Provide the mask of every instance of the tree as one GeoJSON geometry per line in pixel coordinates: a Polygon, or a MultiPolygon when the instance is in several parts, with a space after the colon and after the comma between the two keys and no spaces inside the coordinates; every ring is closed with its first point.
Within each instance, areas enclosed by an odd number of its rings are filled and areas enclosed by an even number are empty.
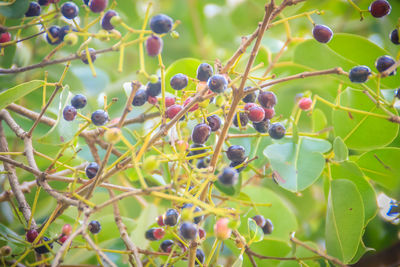
{"type": "Polygon", "coordinates": [[[0,94],[0,153],[2,185],[0,196],[0,258],[3,266],[78,266],[82,264],[97,264],[113,266],[218,266],[348,266],[393,266],[400,263],[398,234],[400,166],[396,163],[400,157],[399,118],[396,105],[400,96],[398,66],[399,3],[383,1],[310,1],[296,0],[268,1],[111,1],[104,0],[72,1],[41,0],[37,2],[20,0],[0,2],[1,89],[0,94]]]}

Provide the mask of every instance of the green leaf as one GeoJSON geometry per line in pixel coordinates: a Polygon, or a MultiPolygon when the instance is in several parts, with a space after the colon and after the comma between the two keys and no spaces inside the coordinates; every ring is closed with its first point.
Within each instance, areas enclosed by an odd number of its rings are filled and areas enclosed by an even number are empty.
{"type": "Polygon", "coordinates": [[[366,247],[363,241],[361,239],[361,242],[359,244],[358,249],[355,255],[351,261],[350,264],[354,264],[357,263],[364,254],[369,251],[375,251],[375,249],[366,247]]]}
{"type": "Polygon", "coordinates": [[[359,242],[360,242],[364,225],[364,210],[361,196],[354,183],[348,180],[332,180],[328,200],[325,234],[327,251],[329,255],[333,256],[347,264],[355,255],[357,251],[359,242]]]}
{"type": "Polygon", "coordinates": [[[335,156],[334,157],[335,161],[340,162],[344,161],[348,159],[348,151],[347,147],[343,141],[341,137],[337,136],[339,137],[336,137],[333,143],[333,148],[335,156]]]}
{"type": "Polygon", "coordinates": [[[38,80],[33,80],[28,82],[20,84],[12,88],[6,90],[0,93],[0,109],[4,108],[10,104],[16,101],[35,90],[43,86],[44,85],[44,81],[38,80]]]}
{"type": "MultiPolygon", "coordinates": [[[[300,267],[305,266],[314,267],[319,267],[320,265],[317,261],[313,260],[303,260],[304,264],[301,264],[297,261],[281,261],[281,263],[277,266],[282,267],[300,267]]],[[[309,250],[303,247],[299,246],[297,246],[295,252],[296,253],[291,252],[286,255],[286,257],[291,257],[295,256],[297,258],[304,258],[311,257],[315,256],[315,254],[309,250]]],[[[304,243],[315,249],[318,249],[318,245],[312,242],[308,241],[304,243]]]]}
{"type": "Polygon", "coordinates": [[[196,89],[196,84],[190,80],[189,79],[188,85],[185,89],[178,91],[175,90],[171,87],[169,82],[171,78],[175,75],[179,73],[182,73],[192,78],[196,78],[197,69],[200,64],[202,63],[200,60],[192,58],[183,58],[178,60],[177,60],[169,66],[166,70],[165,75],[166,87],[166,91],[175,94],[177,91],[178,95],[182,95],[182,91],[195,91],[196,89]]]}
{"type": "Polygon", "coordinates": [[[278,180],[279,185],[288,190],[295,192],[304,190],[316,181],[324,169],[325,163],[325,159],[321,153],[329,151],[332,145],[327,141],[319,139],[304,137],[300,137],[297,145],[292,142],[281,144],[274,144],[269,146],[264,150],[264,154],[270,161],[272,169],[282,178],[278,180]]]}
{"type": "Polygon", "coordinates": [[[363,154],[356,162],[365,175],[383,187],[393,192],[394,189],[397,189],[397,193],[400,183],[400,166],[398,160],[400,157],[400,148],[384,148],[380,149],[373,150],[363,154]]]}
{"type": "Polygon", "coordinates": [[[248,218],[248,229],[249,237],[250,241],[255,242],[263,241],[264,235],[262,228],[257,225],[255,221],[252,218],[248,218]]]}
{"type": "Polygon", "coordinates": [[[16,50],[16,45],[9,45],[4,48],[4,55],[0,56],[0,66],[3,68],[10,68],[12,65],[14,58],[16,50]]]}
{"type": "MultiPolygon", "coordinates": [[[[319,109],[314,109],[312,113],[312,131],[314,132],[318,132],[327,128],[327,119],[323,111],[319,109]]],[[[321,138],[325,138],[328,137],[328,132],[327,132],[320,135],[321,138]]]]}
{"type": "MultiPolygon", "coordinates": [[[[7,18],[14,19],[20,18],[23,17],[28,9],[29,5],[30,2],[27,0],[17,0],[13,3],[9,5],[4,5],[0,6],[0,14],[7,18]]],[[[1,3],[4,4],[4,1],[1,3]]]]}
{"type": "MultiPolygon", "coordinates": [[[[352,113],[341,110],[333,110],[333,123],[335,135],[341,137],[349,149],[369,150],[390,144],[397,136],[399,128],[399,124],[393,123],[384,119],[357,113],[352,113]]],[[[385,114],[383,110],[378,109],[374,103],[362,92],[351,88],[348,88],[338,96],[341,104],[343,106],[378,114],[385,114]]],[[[393,113],[397,114],[396,110],[390,109],[393,113]]]]}
{"type": "Polygon", "coordinates": [[[243,256],[241,253],[239,256],[233,264],[232,267],[242,267],[243,263],[243,256]]]}

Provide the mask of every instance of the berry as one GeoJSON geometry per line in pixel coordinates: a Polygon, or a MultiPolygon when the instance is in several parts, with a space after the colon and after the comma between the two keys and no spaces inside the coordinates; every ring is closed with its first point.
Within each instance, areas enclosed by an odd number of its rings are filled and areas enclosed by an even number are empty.
{"type": "Polygon", "coordinates": [[[47,247],[53,248],[53,243],[48,243],[47,242],[51,240],[50,239],[46,237],[43,237],[43,241],[46,242],[48,246],[44,245],[43,245],[39,247],[37,247],[33,250],[37,251],[35,252],[39,254],[44,254],[50,252],[48,248],[46,247],[49,246],[47,247]]]}
{"type": "Polygon", "coordinates": [[[70,235],[72,231],[72,226],[69,224],[65,224],[62,229],[62,235],[70,235]]]}
{"type": "Polygon", "coordinates": [[[372,2],[370,6],[369,7],[369,11],[373,17],[374,17],[378,18],[383,17],[389,14],[391,10],[391,6],[388,1],[384,0],[377,0],[373,2],[372,2]]]}
{"type": "Polygon", "coordinates": [[[228,226],[229,220],[228,218],[221,218],[217,220],[214,226],[214,231],[216,238],[220,240],[224,240],[228,239],[231,235],[232,231],[228,226]]]}
{"type": "Polygon", "coordinates": [[[45,6],[51,3],[51,1],[49,0],[38,0],[39,5],[44,6],[45,6]]]}
{"type": "Polygon", "coordinates": [[[395,98],[396,96],[399,100],[400,98],[400,89],[399,87],[396,91],[395,89],[394,95],[395,93],[395,98]]]}
{"type": "Polygon", "coordinates": [[[264,133],[268,132],[268,131],[270,124],[269,120],[264,120],[262,121],[257,123],[253,123],[253,126],[256,131],[260,133],[264,133]]]}
{"type": "Polygon", "coordinates": [[[159,77],[157,81],[157,82],[154,83],[148,82],[146,86],[146,92],[148,96],[156,97],[157,96],[161,93],[162,88],[161,87],[161,81],[159,77]]]}
{"type": "Polygon", "coordinates": [[[88,6],[89,5],[89,1],[91,0],[83,0],[84,4],[88,6]]]}
{"type": "MultiPolygon", "coordinates": [[[[249,120],[249,119],[246,113],[239,113],[241,127],[242,127],[246,126],[249,120]]],[[[238,118],[237,113],[234,117],[233,122],[233,124],[237,127],[239,127],[238,118]]]]}
{"type": "MultiPolygon", "coordinates": [[[[86,54],[86,49],[84,49],[81,54],[81,56],[80,56],[83,63],[88,64],[89,64],[88,58],[86,54]]],[[[91,48],[88,48],[92,63],[94,63],[94,62],[96,59],[95,49],[91,48]]]]}
{"type": "Polygon", "coordinates": [[[236,169],[237,172],[241,172],[247,165],[248,164],[244,164],[242,167],[238,168],[234,168],[237,166],[243,163],[243,161],[241,162],[236,162],[232,161],[229,166],[230,167],[236,169]]]}
{"type": "Polygon", "coordinates": [[[213,68],[207,63],[201,63],[198,68],[197,71],[197,79],[200,81],[208,81],[208,80],[213,74],[213,68]]]}
{"type": "Polygon", "coordinates": [[[252,219],[254,220],[259,227],[263,228],[266,223],[266,222],[265,218],[261,215],[255,215],[252,219]]]}
{"type": "Polygon", "coordinates": [[[270,127],[268,131],[269,134],[271,138],[276,139],[280,139],[284,137],[285,135],[286,130],[284,126],[281,123],[277,122],[278,123],[273,123],[270,127]]]}
{"type": "Polygon", "coordinates": [[[165,104],[166,108],[167,108],[175,104],[175,99],[174,97],[166,96],[165,99],[165,104]]]}
{"type": "Polygon", "coordinates": [[[160,248],[163,252],[170,253],[172,249],[172,247],[174,243],[174,241],[172,240],[165,240],[160,244],[160,248]]]}
{"type": "MultiPolygon", "coordinates": [[[[191,151],[187,154],[188,158],[190,156],[192,156],[205,153],[208,151],[205,149],[200,149],[198,150],[189,150],[191,151]]],[[[201,144],[193,144],[189,147],[192,148],[201,148],[206,146],[202,144],[201,144]]]]}
{"type": "Polygon", "coordinates": [[[71,32],[71,33],[66,34],[65,37],[66,38],[62,38],[64,42],[65,39],[65,43],[68,45],[72,45],[71,46],[75,45],[78,41],[78,37],[77,34],[71,32]]]}
{"type": "Polygon", "coordinates": [[[65,107],[63,111],[63,118],[67,121],[73,121],[75,118],[77,114],[77,111],[75,107],[69,105],[65,106],[65,107]]]}
{"type": "Polygon", "coordinates": [[[259,122],[263,120],[264,120],[265,114],[264,108],[256,106],[249,109],[248,118],[249,116],[250,121],[255,122],[259,122]]]}
{"type": "Polygon", "coordinates": [[[205,230],[203,228],[199,228],[198,230],[199,238],[201,239],[205,238],[206,234],[205,230]]]}
{"type": "Polygon", "coordinates": [[[262,228],[262,231],[263,229],[264,234],[271,234],[274,228],[272,223],[270,219],[265,219],[265,224],[262,228]]]}
{"type": "MultiPolygon", "coordinates": [[[[386,55],[380,57],[376,60],[375,65],[376,69],[381,73],[388,69],[394,64],[395,64],[395,60],[391,57],[386,55]]],[[[394,75],[396,71],[393,71],[393,72],[388,75],[394,75]]]]}
{"type": "Polygon", "coordinates": [[[174,226],[176,225],[178,221],[179,215],[178,211],[174,209],[170,209],[166,211],[164,218],[164,224],[170,226],[174,226]]]}
{"type": "Polygon", "coordinates": [[[390,36],[389,36],[392,43],[398,45],[400,44],[399,38],[398,29],[394,29],[390,34],[390,36]]]}
{"type": "Polygon", "coordinates": [[[185,239],[189,240],[193,240],[196,238],[197,232],[197,228],[195,224],[188,222],[184,222],[180,225],[179,232],[180,230],[180,235],[185,239]]]}
{"type": "Polygon", "coordinates": [[[61,43],[63,41],[59,38],[60,28],[61,27],[56,26],[52,26],[48,28],[48,34],[46,34],[46,39],[49,44],[54,45],[61,43]],[[50,38],[49,34],[51,35],[52,39],[50,38]]]}
{"type": "Polygon", "coordinates": [[[26,236],[26,240],[31,243],[34,242],[34,241],[38,235],[38,234],[37,230],[33,229],[31,229],[27,231],[26,236]]]}
{"type": "Polygon", "coordinates": [[[147,90],[142,89],[138,89],[140,90],[137,90],[133,100],[132,103],[133,106],[141,106],[145,104],[147,100],[148,95],[147,94],[147,90]]]}
{"type": "Polygon", "coordinates": [[[275,111],[274,108],[264,108],[264,111],[265,115],[264,120],[268,120],[272,119],[275,115],[275,111]]]}
{"type": "Polygon", "coordinates": [[[149,96],[148,95],[147,102],[153,105],[155,105],[158,101],[159,100],[155,97],[149,96]]]}
{"type": "Polygon", "coordinates": [[[349,73],[349,78],[351,82],[358,83],[363,83],[367,81],[369,76],[370,74],[371,76],[371,71],[369,67],[365,66],[356,66],[351,69],[349,73]]]}
{"type": "Polygon", "coordinates": [[[87,99],[84,95],[78,94],[71,99],[71,105],[77,109],[81,109],[85,107],[87,103],[87,99]]]}
{"type": "Polygon", "coordinates": [[[197,124],[193,129],[192,134],[192,141],[197,144],[204,144],[207,140],[209,137],[211,133],[211,127],[204,123],[199,123],[201,124],[197,124]]]}
{"type": "Polygon", "coordinates": [[[98,110],[94,112],[93,112],[91,116],[91,120],[93,124],[97,126],[101,126],[105,125],[108,121],[109,120],[108,113],[106,111],[102,110],[98,110]]]}
{"type": "Polygon", "coordinates": [[[88,230],[93,234],[97,234],[99,233],[101,229],[101,225],[98,221],[94,220],[90,222],[88,226],[88,230]]]}
{"type": "Polygon", "coordinates": [[[188,145],[189,146],[187,142],[183,140],[178,140],[176,143],[176,148],[178,152],[184,152],[188,149],[188,145]]]}
{"type": "Polygon", "coordinates": [[[197,260],[195,261],[195,265],[199,265],[198,263],[199,261],[202,265],[203,264],[205,259],[205,255],[203,251],[201,249],[197,249],[196,252],[196,258],[197,260]]]}
{"type": "Polygon", "coordinates": [[[261,106],[262,106],[265,108],[273,108],[277,103],[277,99],[276,95],[273,92],[267,91],[263,92],[260,92],[257,99],[261,106]]]}
{"type": "Polygon", "coordinates": [[[1,247],[0,248],[0,255],[1,257],[5,257],[10,256],[12,252],[12,248],[9,246],[3,246],[1,247]]]}
{"type": "Polygon", "coordinates": [[[167,117],[171,119],[172,119],[183,109],[182,106],[175,104],[167,108],[166,113],[167,117]]]}
{"type": "MultiPolygon", "coordinates": [[[[248,103],[254,103],[256,99],[256,94],[257,93],[253,92],[248,94],[242,99],[243,102],[248,103]]],[[[247,92],[245,91],[251,87],[246,87],[244,90],[245,94],[247,92]]]]}
{"type": "Polygon", "coordinates": [[[26,17],[30,17],[39,16],[41,12],[41,8],[39,4],[36,2],[32,2],[34,1],[30,2],[29,7],[26,13],[25,14],[26,17]]]}
{"type": "Polygon", "coordinates": [[[11,34],[8,32],[3,32],[5,33],[1,33],[0,36],[0,43],[2,43],[9,42],[11,39],[11,34]]]}
{"type": "Polygon", "coordinates": [[[156,220],[158,225],[161,226],[165,226],[163,216],[161,215],[157,217],[156,220]]]}
{"type": "Polygon", "coordinates": [[[79,12],[79,8],[78,7],[75,3],[71,2],[65,2],[61,7],[61,12],[64,17],[68,19],[73,19],[77,16],[79,12]]]}
{"type": "Polygon", "coordinates": [[[146,45],[145,43],[147,53],[149,56],[154,57],[161,53],[163,46],[163,40],[157,36],[151,35],[153,36],[149,36],[146,40],[146,45]]]}
{"type": "Polygon", "coordinates": [[[207,84],[210,90],[215,93],[221,93],[227,89],[227,85],[228,83],[224,76],[220,75],[215,75],[211,77],[208,80],[207,84]]]}
{"type": "Polygon", "coordinates": [[[226,186],[233,186],[237,184],[239,177],[238,171],[230,167],[226,167],[223,171],[218,177],[218,181],[222,184],[226,186]]]}
{"type": "Polygon", "coordinates": [[[67,235],[63,235],[59,238],[59,242],[62,244],[67,240],[69,236],[67,235]]]}
{"type": "Polygon", "coordinates": [[[208,117],[207,118],[208,125],[210,126],[212,132],[214,132],[220,129],[222,123],[220,118],[218,117],[220,116],[218,116],[214,114],[215,115],[212,115],[208,117]]]}
{"type": "Polygon", "coordinates": [[[150,27],[153,32],[158,34],[162,34],[167,33],[171,30],[173,25],[173,20],[168,16],[163,14],[159,14],[151,18],[150,23],[150,27]]]}
{"type": "Polygon", "coordinates": [[[99,165],[95,162],[92,162],[88,164],[85,170],[86,176],[90,179],[94,178],[96,176],[99,169],[99,165]]]}
{"type": "MultiPolygon", "coordinates": [[[[199,104],[197,103],[191,107],[191,108],[187,111],[192,112],[198,109],[199,108],[199,104]]],[[[192,98],[190,97],[186,99],[184,103],[184,107],[186,107],[192,100],[192,98]]]]}
{"type": "Polygon", "coordinates": [[[58,32],[58,36],[61,42],[62,41],[63,41],[66,35],[71,32],[71,30],[70,26],[66,25],[66,26],[61,27],[59,33],[58,32]]]}
{"type": "Polygon", "coordinates": [[[251,108],[256,107],[258,106],[254,103],[246,103],[244,107],[245,112],[246,111],[249,111],[251,108]]]}
{"type": "Polygon", "coordinates": [[[246,158],[245,154],[245,150],[243,146],[237,145],[231,145],[226,152],[226,154],[229,160],[236,162],[243,162],[246,158]]]}
{"type": "Polygon", "coordinates": [[[324,25],[315,25],[312,32],[314,37],[318,42],[323,43],[328,43],[332,38],[333,34],[332,30],[328,27],[324,25]]]}
{"type": "Polygon", "coordinates": [[[154,241],[162,239],[164,237],[165,233],[164,229],[160,228],[151,228],[145,232],[145,238],[151,241],[154,241]]]}
{"type": "Polygon", "coordinates": [[[207,157],[205,158],[199,159],[196,166],[198,169],[205,168],[207,168],[209,165],[211,161],[209,157],[207,157]]]}
{"type": "Polygon", "coordinates": [[[113,29],[114,29],[114,27],[111,23],[111,20],[114,16],[118,16],[118,13],[116,11],[112,10],[108,10],[104,15],[101,21],[101,25],[103,29],[109,31],[113,29]]]}
{"type": "Polygon", "coordinates": [[[104,135],[104,138],[108,143],[115,144],[119,142],[121,138],[121,134],[122,134],[120,129],[115,127],[107,129],[104,135]]]}
{"type": "Polygon", "coordinates": [[[299,108],[303,110],[309,110],[311,108],[312,104],[312,99],[310,98],[304,97],[300,99],[298,103],[299,108]]]}
{"type": "Polygon", "coordinates": [[[95,13],[99,13],[105,10],[108,5],[108,0],[90,0],[88,4],[89,7],[91,11],[95,13]]]}
{"type": "MultiPolygon", "coordinates": [[[[200,223],[203,219],[204,217],[205,216],[201,215],[193,218],[193,222],[196,224],[200,223]]],[[[189,203],[182,205],[182,210],[185,209],[189,209],[187,208],[193,209],[193,204],[189,203]]],[[[193,213],[198,213],[202,211],[199,207],[195,207],[193,211],[193,213]]]]}
{"type": "Polygon", "coordinates": [[[179,73],[178,73],[171,78],[170,83],[171,87],[176,90],[181,90],[185,88],[188,84],[188,78],[186,75],[179,73]]]}

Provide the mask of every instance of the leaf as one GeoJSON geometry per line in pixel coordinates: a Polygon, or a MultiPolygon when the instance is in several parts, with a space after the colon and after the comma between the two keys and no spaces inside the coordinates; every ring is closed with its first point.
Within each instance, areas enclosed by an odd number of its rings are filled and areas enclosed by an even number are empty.
{"type": "Polygon", "coordinates": [[[221,192],[227,195],[231,196],[235,196],[240,193],[242,182],[242,175],[243,174],[239,173],[239,178],[238,183],[234,186],[228,186],[221,184],[218,180],[214,182],[215,187],[221,192]]]}
{"type": "Polygon", "coordinates": [[[188,85],[185,89],[178,91],[175,90],[171,87],[169,82],[171,78],[175,75],[179,73],[182,73],[192,78],[196,78],[197,69],[201,62],[200,60],[192,58],[184,58],[177,60],[169,66],[166,70],[165,75],[166,87],[166,91],[171,93],[173,94],[178,93],[178,95],[182,95],[182,91],[195,91],[196,87],[195,83],[190,80],[189,79],[188,85]]]}
{"type": "Polygon", "coordinates": [[[255,242],[263,241],[264,235],[262,228],[257,225],[255,221],[252,218],[248,218],[248,229],[249,237],[250,241],[255,242]]]}
{"type": "Polygon", "coordinates": [[[279,174],[282,179],[278,179],[279,185],[288,190],[295,192],[304,190],[316,181],[324,169],[325,164],[325,160],[321,153],[328,152],[332,145],[327,141],[319,139],[304,137],[300,137],[297,145],[292,142],[281,144],[274,144],[267,147],[264,151],[264,155],[268,157],[270,161],[272,169],[279,174]]]}
{"type": "Polygon", "coordinates": [[[9,45],[4,48],[4,56],[3,54],[0,58],[0,66],[3,68],[10,68],[12,65],[16,50],[16,45],[9,45]]]}
{"type": "Polygon", "coordinates": [[[343,141],[341,137],[337,136],[339,137],[336,137],[333,143],[333,148],[335,156],[334,157],[335,161],[340,162],[344,161],[348,159],[348,151],[347,147],[343,141]]]}
{"type": "MultiPolygon", "coordinates": [[[[312,130],[313,132],[317,132],[323,130],[327,127],[327,119],[323,111],[319,109],[314,109],[312,113],[312,130]]],[[[327,138],[328,136],[328,132],[327,132],[320,135],[321,138],[327,138]]]]}
{"type": "Polygon", "coordinates": [[[20,18],[24,16],[29,7],[29,1],[27,0],[16,0],[15,2],[10,5],[4,5],[4,1],[0,7],[0,14],[7,18],[14,19],[20,18]]]}
{"type": "Polygon", "coordinates": [[[360,242],[364,225],[364,210],[361,196],[354,183],[348,180],[332,180],[328,200],[325,233],[327,252],[330,255],[337,258],[347,264],[355,255],[357,251],[359,242],[360,242]]]}
{"type": "MultiPolygon", "coordinates": [[[[338,109],[333,111],[333,123],[335,135],[341,137],[349,149],[368,150],[388,145],[396,138],[399,128],[399,124],[393,123],[384,119],[357,113],[352,112],[352,113],[338,109]]],[[[377,109],[376,105],[362,92],[351,88],[346,88],[338,97],[342,106],[378,114],[385,114],[383,110],[377,109]]],[[[390,109],[393,113],[398,114],[394,109],[390,109]]]]}
{"type": "MultiPolygon", "coordinates": [[[[299,263],[298,261],[281,261],[281,263],[277,266],[282,267],[300,267],[304,266],[315,267],[313,266],[318,267],[321,265],[315,260],[302,260],[303,263],[304,261],[304,265],[299,263]]],[[[291,257],[295,256],[297,258],[306,258],[315,256],[315,254],[309,250],[301,246],[297,246],[295,251],[293,254],[293,251],[287,254],[286,257],[291,257]]],[[[312,242],[308,241],[304,243],[308,245],[308,246],[314,248],[314,249],[318,249],[318,245],[312,242]]]]}
{"type": "Polygon", "coordinates": [[[354,264],[357,263],[364,254],[369,251],[375,251],[375,249],[366,247],[363,241],[361,239],[361,242],[359,244],[358,249],[355,255],[351,261],[350,264],[354,264]]]}
{"type": "Polygon", "coordinates": [[[243,256],[241,253],[239,256],[233,264],[232,267],[242,267],[243,263],[243,256]]]}
{"type": "Polygon", "coordinates": [[[44,81],[38,80],[33,80],[28,82],[20,84],[12,88],[6,90],[0,93],[0,109],[4,108],[10,104],[16,101],[35,90],[43,86],[44,85],[44,81]]]}

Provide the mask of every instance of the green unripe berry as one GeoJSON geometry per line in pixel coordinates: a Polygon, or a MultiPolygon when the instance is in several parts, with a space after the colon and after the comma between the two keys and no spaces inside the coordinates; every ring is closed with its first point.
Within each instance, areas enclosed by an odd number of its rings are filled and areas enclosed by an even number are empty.
{"type": "Polygon", "coordinates": [[[220,107],[223,106],[224,102],[224,97],[222,95],[218,95],[216,98],[215,102],[216,106],[220,107]]]}
{"type": "Polygon", "coordinates": [[[172,38],[177,39],[180,37],[179,33],[175,31],[172,31],[170,35],[171,35],[172,38]]]}
{"type": "Polygon", "coordinates": [[[66,35],[65,34],[64,41],[67,45],[71,45],[71,46],[75,45],[78,41],[78,35],[73,32],[71,32],[66,35]]]}
{"type": "Polygon", "coordinates": [[[158,169],[159,165],[159,161],[157,160],[156,156],[148,156],[144,161],[142,167],[145,171],[150,172],[154,171],[154,170],[158,169]]]}
{"type": "Polygon", "coordinates": [[[119,142],[121,138],[121,130],[118,128],[109,128],[105,133],[105,139],[108,143],[115,144],[119,142]]]}
{"type": "Polygon", "coordinates": [[[151,75],[149,78],[149,82],[152,83],[157,83],[159,81],[159,77],[156,75],[151,75]]]}
{"type": "Polygon", "coordinates": [[[114,16],[110,19],[110,23],[115,26],[116,25],[117,25],[121,24],[122,20],[120,16],[114,16]]]}

